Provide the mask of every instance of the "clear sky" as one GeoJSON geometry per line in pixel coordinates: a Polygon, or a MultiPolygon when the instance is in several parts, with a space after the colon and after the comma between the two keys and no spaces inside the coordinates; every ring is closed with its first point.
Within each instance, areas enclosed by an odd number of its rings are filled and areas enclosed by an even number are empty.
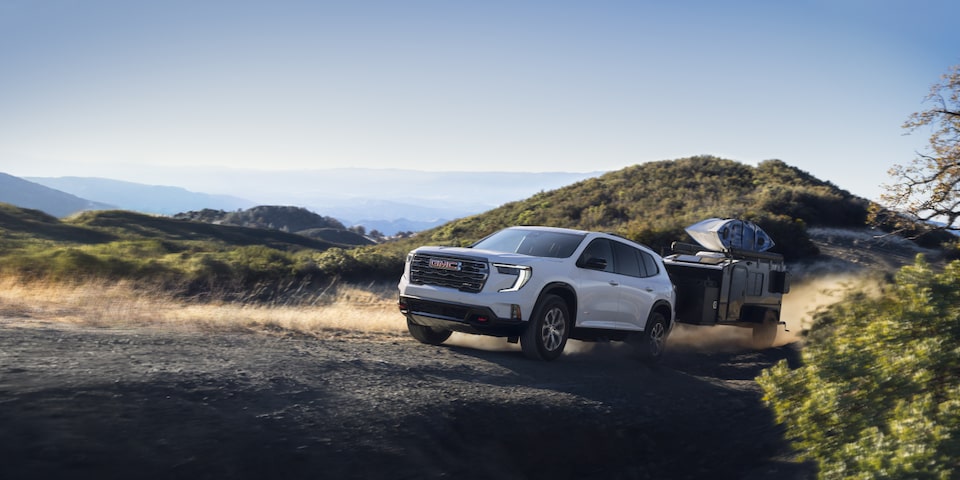
{"type": "Polygon", "coordinates": [[[581,172],[614,170],[642,162],[709,154],[753,164],[775,157],[867,198],[875,199],[891,165],[909,162],[926,144],[926,131],[907,136],[901,126],[910,113],[926,108],[921,100],[951,65],[960,63],[960,2],[953,0],[633,1],[413,0],[273,1],[215,0],[0,0],[0,171],[21,176],[100,176],[150,183],[147,166],[196,165],[261,169],[315,169],[339,167],[404,168],[427,170],[562,171],[581,172]]]}

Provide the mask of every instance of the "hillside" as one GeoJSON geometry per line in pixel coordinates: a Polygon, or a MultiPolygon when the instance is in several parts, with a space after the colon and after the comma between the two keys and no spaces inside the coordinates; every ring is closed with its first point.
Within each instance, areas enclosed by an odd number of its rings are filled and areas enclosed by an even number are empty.
{"type": "Polygon", "coordinates": [[[290,206],[258,206],[245,210],[229,211],[208,209],[179,213],[172,217],[176,219],[224,225],[230,225],[289,232],[346,246],[372,245],[374,242],[357,233],[350,231],[337,219],[320,215],[303,208],[290,206]]]}
{"type": "Polygon", "coordinates": [[[83,198],[11,175],[0,173],[0,202],[12,204],[23,208],[39,210],[57,217],[63,217],[80,211],[115,208],[108,204],[93,201],[83,198]]]}
{"type": "Polygon", "coordinates": [[[159,284],[191,294],[214,291],[241,292],[255,284],[272,285],[324,278],[338,272],[327,272],[326,265],[341,258],[340,245],[323,240],[281,231],[187,221],[116,210],[84,212],[61,220],[36,210],[24,209],[7,204],[0,204],[0,274],[70,280],[93,277],[113,279],[128,279],[138,283],[159,284]],[[328,261],[327,252],[331,252],[333,261],[328,261]]]}
{"type": "Polygon", "coordinates": [[[684,159],[653,162],[632,166],[551,191],[539,193],[526,200],[509,203],[485,213],[457,220],[437,228],[422,232],[404,245],[423,244],[468,244],[498,229],[513,225],[542,225],[608,231],[648,244],[662,252],[675,240],[689,241],[683,228],[705,218],[711,217],[751,219],[761,225],[778,243],[774,250],[794,259],[817,255],[817,249],[806,234],[807,226],[844,227],[862,228],[865,224],[869,202],[777,159],[765,161],[754,167],[730,160],[709,156],[699,156],[684,159]]]}
{"type": "Polygon", "coordinates": [[[81,226],[97,231],[106,232],[127,240],[140,239],[172,242],[183,241],[217,242],[227,246],[261,245],[284,250],[299,248],[309,248],[322,250],[334,246],[329,243],[282,231],[226,225],[217,225],[187,221],[120,210],[84,212],[63,221],[66,225],[81,226]]]}

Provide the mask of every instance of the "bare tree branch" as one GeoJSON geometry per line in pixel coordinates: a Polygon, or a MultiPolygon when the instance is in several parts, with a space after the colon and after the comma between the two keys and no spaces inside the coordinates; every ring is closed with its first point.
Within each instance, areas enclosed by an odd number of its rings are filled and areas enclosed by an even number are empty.
{"type": "Polygon", "coordinates": [[[895,183],[884,186],[889,190],[880,197],[886,205],[886,209],[875,209],[870,216],[875,224],[887,224],[899,229],[916,230],[918,221],[924,223],[920,228],[935,230],[960,230],[960,65],[955,65],[941,77],[941,82],[932,86],[930,93],[924,101],[934,104],[932,108],[912,114],[902,126],[912,132],[922,127],[930,127],[932,131],[927,151],[917,153],[917,157],[908,165],[895,165],[889,172],[895,183]]]}

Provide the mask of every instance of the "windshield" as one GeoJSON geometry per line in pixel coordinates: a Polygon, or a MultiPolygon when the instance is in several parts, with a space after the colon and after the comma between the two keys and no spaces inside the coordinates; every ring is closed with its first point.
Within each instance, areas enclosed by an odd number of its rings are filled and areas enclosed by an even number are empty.
{"type": "Polygon", "coordinates": [[[541,257],[565,258],[571,256],[584,238],[585,234],[536,230],[516,229],[506,229],[495,233],[481,240],[471,247],[475,248],[508,253],[516,253],[541,257]]]}

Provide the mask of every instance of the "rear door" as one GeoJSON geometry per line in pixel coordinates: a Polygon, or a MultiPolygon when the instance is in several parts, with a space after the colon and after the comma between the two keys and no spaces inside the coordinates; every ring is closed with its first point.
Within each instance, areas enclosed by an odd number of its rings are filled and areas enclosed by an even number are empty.
{"type": "Polygon", "coordinates": [[[612,242],[614,246],[615,270],[620,276],[620,294],[619,298],[620,318],[621,324],[615,328],[631,330],[643,330],[656,297],[656,289],[651,276],[658,272],[647,272],[652,263],[652,269],[657,270],[652,258],[644,259],[645,252],[627,244],[619,242],[612,242]]]}
{"type": "Polygon", "coordinates": [[[727,301],[724,319],[725,321],[732,322],[740,320],[741,312],[746,294],[748,275],[749,272],[745,266],[738,264],[734,264],[727,269],[728,281],[727,301]]]}

